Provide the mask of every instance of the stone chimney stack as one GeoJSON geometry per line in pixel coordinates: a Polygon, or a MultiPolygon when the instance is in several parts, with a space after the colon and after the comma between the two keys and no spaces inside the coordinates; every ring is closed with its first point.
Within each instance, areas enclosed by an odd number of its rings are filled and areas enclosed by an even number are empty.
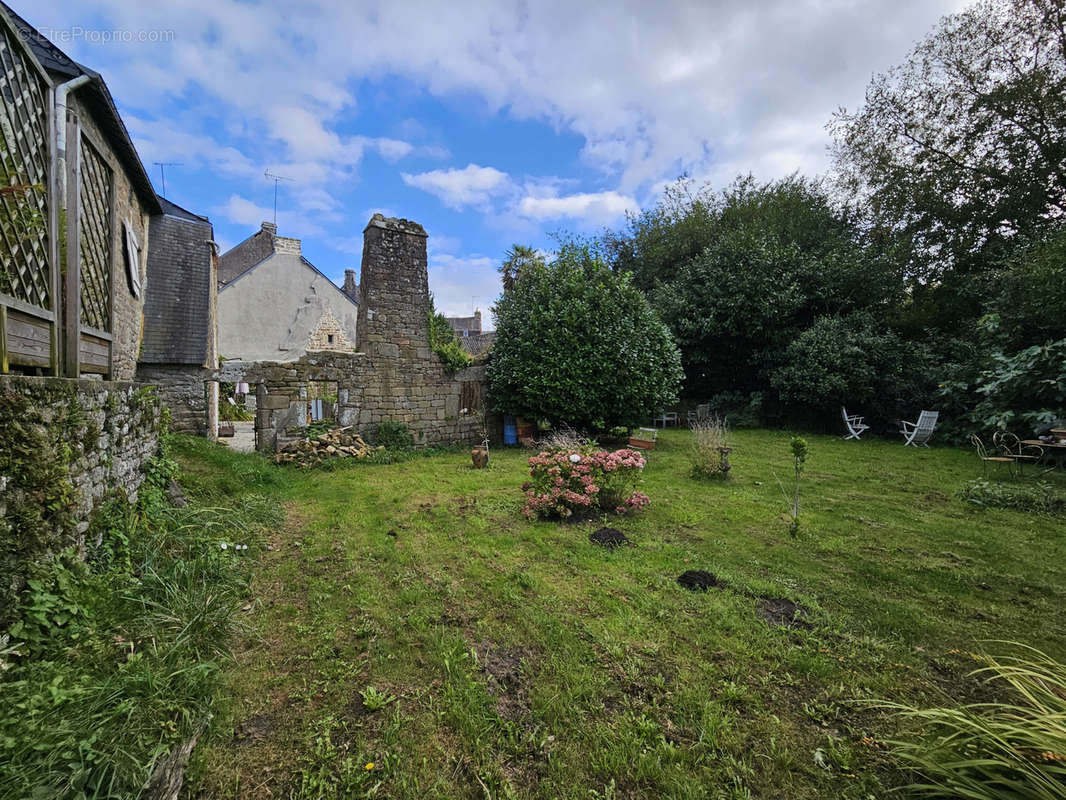
{"type": "Polygon", "coordinates": [[[265,221],[261,223],[261,230],[271,235],[276,235],[277,229],[276,223],[265,221]]]}
{"type": "Polygon", "coordinates": [[[273,248],[275,253],[282,254],[301,255],[301,239],[282,237],[275,235],[273,238],[273,248]]]}
{"type": "Polygon", "coordinates": [[[357,340],[362,350],[373,357],[417,359],[428,356],[428,318],[429,300],[427,256],[427,234],[420,224],[405,219],[387,218],[380,214],[374,214],[364,231],[359,304],[357,319],[357,340]]]}
{"type": "Polygon", "coordinates": [[[482,331],[482,315],[480,309],[475,310],[474,318],[476,319],[476,333],[481,335],[482,331]]]}
{"type": "Polygon", "coordinates": [[[356,271],[352,269],[345,269],[345,278],[342,290],[344,294],[357,303],[359,302],[358,287],[356,280],[356,271]]]}

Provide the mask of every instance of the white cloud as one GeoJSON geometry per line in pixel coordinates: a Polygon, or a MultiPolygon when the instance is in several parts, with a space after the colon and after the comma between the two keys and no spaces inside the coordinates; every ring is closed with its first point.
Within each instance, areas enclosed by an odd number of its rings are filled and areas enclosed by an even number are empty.
{"type": "Polygon", "coordinates": [[[394,162],[403,158],[410,154],[415,149],[409,142],[388,138],[378,138],[372,140],[372,144],[382,157],[387,161],[394,162]]]}
{"type": "MultiPolygon", "coordinates": [[[[137,108],[155,105],[160,94],[204,98],[222,118],[237,117],[284,143],[294,160],[357,161],[368,142],[337,134],[338,124],[356,113],[353,81],[396,74],[440,97],[467,92],[491,110],[543,120],[583,137],[585,162],[617,177],[618,192],[631,193],[682,170],[743,172],[751,168],[820,170],[826,165],[824,122],[835,107],[860,103],[870,73],[891,66],[943,14],[962,7],[962,0],[901,4],[894,0],[756,0],[743,4],[629,0],[607,6],[548,0],[470,0],[445,6],[425,0],[401,4],[378,0],[347,4],[316,0],[295,7],[286,2],[250,5],[238,0],[185,0],[178,15],[171,4],[133,4],[125,0],[89,0],[115,29],[175,31],[168,43],[136,43],[108,49],[72,42],[73,55],[104,70],[118,97],[137,108]],[[773,158],[763,158],[763,136],[784,131],[773,158]]],[[[37,0],[31,16],[43,24],[73,21],[68,0],[37,0]]],[[[413,153],[413,145],[390,140],[371,143],[384,158],[395,159],[413,153]]],[[[453,206],[471,205],[461,187],[438,189],[453,206]]],[[[402,128],[415,136],[425,129],[407,120],[402,128]]],[[[469,188],[477,199],[490,189],[476,183],[469,188]]]]}
{"type": "Polygon", "coordinates": [[[447,254],[436,254],[429,257],[429,286],[434,298],[435,308],[448,316],[471,316],[476,308],[481,310],[484,330],[492,329],[493,325],[490,309],[502,290],[497,269],[498,261],[479,255],[460,257],[447,254]]]}
{"type": "Polygon", "coordinates": [[[459,250],[461,246],[461,240],[457,237],[437,234],[430,230],[427,243],[428,249],[431,255],[437,253],[454,253],[459,250]]]}
{"type": "Polygon", "coordinates": [[[493,198],[506,193],[511,190],[511,181],[507,174],[492,167],[480,166],[472,163],[461,169],[439,169],[419,174],[402,173],[402,180],[408,185],[427,191],[437,197],[447,206],[457,210],[467,206],[484,206],[493,198]]]}
{"type": "MultiPolygon", "coordinates": [[[[237,225],[249,227],[249,235],[259,228],[263,221],[271,221],[274,217],[273,209],[259,205],[240,195],[232,194],[224,204],[211,209],[211,214],[216,214],[237,225]]],[[[322,235],[325,231],[320,225],[302,214],[281,210],[278,214],[278,234],[286,237],[299,238],[322,235]]]]}
{"type": "Polygon", "coordinates": [[[618,221],[629,210],[637,210],[638,206],[635,199],[629,196],[624,196],[614,191],[605,191],[597,193],[580,193],[563,196],[549,196],[545,197],[529,196],[523,197],[518,206],[518,214],[538,220],[546,220],[567,218],[581,221],[585,223],[603,225],[618,221]]]}
{"type": "MultiPolygon", "coordinates": [[[[582,164],[598,171],[596,184],[613,190],[589,195],[576,187],[552,197],[521,189],[501,170],[479,166],[402,175],[405,181],[434,194],[451,207],[493,211],[486,223],[514,226],[550,219],[606,220],[633,197],[646,200],[655,185],[684,171],[722,183],[748,170],[765,179],[800,170],[813,174],[827,167],[825,123],[834,108],[860,104],[870,74],[896,64],[941,15],[962,8],[964,0],[900,3],[896,0],[756,0],[745,3],[625,0],[607,6],[558,0],[471,0],[445,5],[425,0],[397,4],[386,0],[246,3],[242,0],[182,0],[181,5],[120,0],[11,0],[34,23],[63,29],[75,24],[112,29],[173,31],[169,42],[135,42],[105,47],[78,40],[64,47],[75,58],[104,73],[124,112],[144,118],[133,132],[146,161],[196,161],[253,185],[267,163],[328,194],[351,185],[368,151],[388,161],[414,157],[447,157],[448,149],[422,121],[406,119],[391,130],[396,139],[355,135],[357,87],[387,78],[470,113],[541,121],[580,138],[582,164]]],[[[308,218],[317,200],[308,193],[308,218]]],[[[537,172],[534,152],[527,170],[537,172]]]]}

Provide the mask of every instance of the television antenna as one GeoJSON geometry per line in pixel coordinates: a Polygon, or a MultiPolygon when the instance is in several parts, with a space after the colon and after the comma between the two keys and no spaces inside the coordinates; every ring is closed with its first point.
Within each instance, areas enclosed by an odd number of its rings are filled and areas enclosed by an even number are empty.
{"type": "Polygon", "coordinates": [[[284,181],[295,182],[295,179],[274,174],[268,169],[264,171],[264,176],[268,179],[274,181],[274,217],[273,221],[276,227],[277,215],[277,201],[278,185],[280,181],[284,181]]]}
{"type": "Polygon", "coordinates": [[[183,165],[182,162],[152,162],[155,165],[160,167],[162,195],[166,197],[165,173],[164,168],[168,166],[179,166],[183,165]]]}

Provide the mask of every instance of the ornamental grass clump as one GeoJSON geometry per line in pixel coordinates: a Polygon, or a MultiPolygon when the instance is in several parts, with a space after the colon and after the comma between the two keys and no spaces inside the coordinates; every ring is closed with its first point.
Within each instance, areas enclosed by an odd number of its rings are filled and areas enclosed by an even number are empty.
{"type": "Polygon", "coordinates": [[[637,489],[646,460],[638,451],[622,449],[611,452],[601,450],[567,448],[543,451],[529,459],[531,481],[522,485],[528,501],[522,513],[529,518],[540,517],[568,518],[575,515],[582,516],[592,512],[630,513],[641,509],[650,502],[648,497],[637,489]]]}
{"type": "Polygon", "coordinates": [[[728,475],[729,465],[728,455],[731,450],[728,439],[728,429],[724,420],[716,415],[699,420],[692,425],[692,442],[690,456],[693,477],[700,479],[711,478],[723,478],[728,475]]]}
{"type": "Polygon", "coordinates": [[[1013,798],[1020,800],[1048,800],[1066,797],[1066,666],[1040,651],[1024,645],[1014,645],[1018,654],[1003,658],[979,657],[987,665],[971,673],[997,694],[997,701],[964,706],[922,709],[894,704],[886,705],[919,729],[912,739],[891,742],[894,755],[915,772],[919,779],[905,788],[915,796],[970,798],[974,800],[1013,798]]]}

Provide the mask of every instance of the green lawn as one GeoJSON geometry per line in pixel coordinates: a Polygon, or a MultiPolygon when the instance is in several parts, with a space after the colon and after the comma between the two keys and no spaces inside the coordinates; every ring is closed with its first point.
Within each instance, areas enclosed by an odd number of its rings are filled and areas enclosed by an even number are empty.
{"type": "Polygon", "coordinates": [[[644,487],[653,504],[639,517],[610,519],[637,545],[609,552],[589,543],[588,534],[601,524],[528,523],[521,515],[526,450],[495,450],[489,470],[472,471],[467,453],[440,455],[384,466],[352,462],[332,471],[290,472],[189,439],[179,445],[189,491],[208,500],[243,491],[244,477],[278,472],[282,480],[258,480],[286,504],[288,522],[261,543],[258,572],[246,614],[249,629],[229,673],[232,699],[212,741],[195,756],[190,778],[202,797],[573,798],[879,798],[899,780],[880,741],[896,732],[892,719],[856,700],[879,698],[929,703],[973,697],[970,650],[1001,647],[990,640],[1018,640],[1065,658],[1066,538],[1061,521],[1016,512],[974,509],[954,496],[981,468],[972,454],[954,449],[904,449],[899,441],[851,441],[813,436],[802,484],[803,530],[797,539],[787,533],[787,507],[774,474],[787,483],[791,473],[787,432],[735,431],[732,480],[702,484],[688,477],[688,432],[668,431],[649,458],[644,487]],[[808,609],[810,627],[782,628],[757,616],[758,597],[788,598],[808,609]],[[687,568],[712,571],[725,587],[693,594],[674,581],[687,568]]]}

